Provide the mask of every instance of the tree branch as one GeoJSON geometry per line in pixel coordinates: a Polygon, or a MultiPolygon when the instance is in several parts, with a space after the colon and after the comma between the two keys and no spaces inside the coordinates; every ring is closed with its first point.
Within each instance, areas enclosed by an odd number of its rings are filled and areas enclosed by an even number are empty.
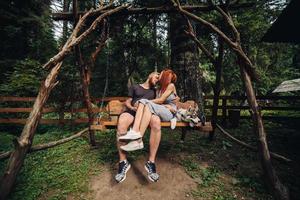
{"type": "Polygon", "coordinates": [[[50,59],[43,67],[44,68],[50,68],[56,64],[57,63],[64,59],[65,56],[69,54],[74,46],[78,44],[93,31],[102,20],[106,17],[122,10],[130,6],[128,5],[123,5],[115,8],[111,10],[109,10],[98,17],[97,18],[90,26],[90,27],[77,37],[77,34],[85,23],[87,17],[91,15],[92,13],[100,11],[110,6],[108,5],[98,9],[95,11],[91,10],[85,14],[82,18],[80,18],[74,30],[66,43],[60,52],[50,59]]]}
{"type": "Polygon", "coordinates": [[[240,34],[237,30],[235,26],[232,18],[230,14],[230,13],[224,11],[221,7],[216,5],[215,7],[218,12],[225,18],[227,23],[230,27],[232,30],[234,34],[235,39],[234,37],[234,39],[236,43],[240,43],[240,34]]]}
{"type": "Polygon", "coordinates": [[[258,80],[258,75],[251,61],[247,56],[241,46],[240,41],[241,40],[233,41],[223,32],[217,27],[211,23],[196,15],[183,9],[178,0],[170,0],[173,4],[173,6],[177,8],[179,12],[185,15],[194,20],[199,22],[210,29],[213,33],[214,32],[226,42],[243,62],[244,65],[247,72],[250,76],[252,78],[255,80],[258,80]]]}
{"type": "Polygon", "coordinates": [[[189,17],[195,20],[200,22],[211,30],[216,33],[224,39],[232,48],[237,49],[237,44],[231,41],[231,39],[226,36],[220,29],[211,23],[198,16],[183,9],[178,0],[170,0],[174,3],[173,4],[179,11],[180,12],[189,17]]]}
{"type": "MultiPolygon", "coordinates": [[[[159,7],[149,7],[133,8],[129,8],[127,9],[123,12],[118,13],[118,15],[126,15],[143,14],[145,15],[152,14],[173,13],[178,11],[172,7],[165,6],[161,6],[159,7]]],[[[191,12],[208,12],[212,10],[213,10],[213,8],[204,4],[203,5],[189,6],[181,6],[186,10],[187,10],[191,12]]],[[[51,14],[53,20],[65,20],[72,21],[73,17],[72,13],[68,12],[57,12],[51,14]]],[[[230,4],[227,9],[233,10],[237,10],[243,8],[248,8],[253,6],[255,4],[251,3],[243,3],[239,4],[230,4]]],[[[103,10],[96,13],[91,14],[90,17],[95,17],[100,14],[106,11],[104,10],[103,10]]],[[[85,11],[80,11],[78,12],[81,16],[85,14],[85,11]]]]}
{"type": "MultiPolygon", "coordinates": [[[[222,133],[228,137],[233,141],[253,151],[257,152],[258,150],[258,149],[242,141],[241,141],[234,137],[226,131],[218,124],[216,124],[216,126],[220,131],[222,133]]],[[[293,161],[292,160],[276,153],[270,152],[270,155],[276,159],[280,161],[289,162],[293,161]]]]}
{"type": "Polygon", "coordinates": [[[189,20],[187,18],[188,30],[185,31],[186,34],[192,38],[190,39],[193,39],[201,50],[209,59],[212,63],[215,63],[216,62],[216,58],[210,53],[208,49],[206,49],[202,43],[197,39],[195,32],[189,20]]]}

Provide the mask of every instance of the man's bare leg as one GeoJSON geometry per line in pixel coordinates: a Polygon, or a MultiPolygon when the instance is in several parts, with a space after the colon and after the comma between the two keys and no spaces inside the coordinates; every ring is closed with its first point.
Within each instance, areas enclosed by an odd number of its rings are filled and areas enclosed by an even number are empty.
{"type": "Polygon", "coordinates": [[[159,145],[161,137],[161,128],[160,119],[158,116],[154,115],[152,115],[150,123],[151,128],[150,143],[150,150],[149,159],[145,164],[145,168],[148,174],[148,177],[150,181],[157,182],[159,179],[159,175],[156,170],[156,166],[155,161],[156,155],[159,145]]]}
{"type": "MultiPolygon", "coordinates": [[[[133,122],[135,117],[130,114],[125,112],[126,113],[123,113],[119,116],[117,130],[117,137],[121,135],[122,135],[126,134],[129,127],[133,122]]],[[[117,140],[117,146],[119,154],[119,160],[121,161],[126,160],[126,152],[125,152],[122,150],[120,148],[121,145],[125,145],[123,143],[117,140]]]]}
{"type": "Polygon", "coordinates": [[[152,115],[150,122],[151,131],[150,136],[150,140],[149,142],[150,146],[149,161],[153,162],[154,164],[156,157],[156,156],[161,139],[161,121],[159,117],[155,115],[152,115]]]}

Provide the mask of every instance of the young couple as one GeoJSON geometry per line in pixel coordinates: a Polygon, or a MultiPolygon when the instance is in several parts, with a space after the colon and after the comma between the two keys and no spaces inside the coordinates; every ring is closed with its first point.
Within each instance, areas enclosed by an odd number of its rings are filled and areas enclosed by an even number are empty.
{"type": "Polygon", "coordinates": [[[129,98],[125,104],[127,108],[119,117],[117,131],[117,145],[119,153],[119,169],[115,179],[117,182],[121,182],[125,180],[127,171],[130,169],[130,164],[127,160],[126,156],[126,152],[142,149],[144,146],[142,138],[149,124],[151,129],[150,138],[150,149],[149,160],[145,163],[145,168],[148,174],[148,178],[152,181],[156,182],[159,178],[159,175],[156,171],[155,160],[161,137],[161,128],[160,121],[170,121],[174,118],[176,111],[176,104],[175,102],[179,100],[174,83],[176,82],[177,78],[176,74],[171,69],[165,69],[160,74],[156,72],[151,73],[148,78],[144,83],[131,86],[129,89],[129,98]],[[159,84],[159,89],[154,89],[157,83],[159,84]],[[133,124],[129,131],[126,130],[133,124]]]}

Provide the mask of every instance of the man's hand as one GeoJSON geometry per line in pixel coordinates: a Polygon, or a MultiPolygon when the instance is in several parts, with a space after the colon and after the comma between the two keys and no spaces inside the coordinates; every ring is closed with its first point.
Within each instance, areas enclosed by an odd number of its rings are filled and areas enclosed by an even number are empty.
{"type": "Polygon", "coordinates": [[[138,102],[135,102],[134,106],[131,106],[130,109],[134,111],[137,111],[138,106],[138,102]]]}
{"type": "Polygon", "coordinates": [[[131,110],[136,112],[137,111],[137,107],[135,106],[131,106],[130,110],[131,108],[131,110]]]}

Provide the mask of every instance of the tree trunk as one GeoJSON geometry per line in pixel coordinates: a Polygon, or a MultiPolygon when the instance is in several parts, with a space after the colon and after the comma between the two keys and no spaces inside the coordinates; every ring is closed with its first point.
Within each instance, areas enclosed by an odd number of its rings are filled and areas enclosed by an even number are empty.
{"type": "MultiPolygon", "coordinates": [[[[69,22],[65,20],[64,22],[63,20],[63,30],[62,37],[62,41],[66,41],[68,38],[68,24],[69,22]]],[[[68,12],[69,10],[70,4],[70,0],[64,0],[63,3],[63,12],[68,12]]]]}
{"type": "Polygon", "coordinates": [[[7,168],[1,180],[0,197],[1,200],[5,200],[11,190],[16,179],[16,177],[22,166],[27,152],[31,147],[35,132],[40,119],[42,114],[42,110],[48,98],[51,91],[55,86],[57,84],[56,79],[58,73],[61,67],[62,63],[63,62],[59,62],[56,66],[52,68],[45,81],[41,85],[38,95],[33,106],[33,110],[32,110],[28,119],[24,127],[20,137],[15,143],[15,151],[11,155],[8,164],[7,168]]]}
{"type": "Polygon", "coordinates": [[[214,87],[214,93],[213,102],[212,115],[211,122],[213,129],[214,130],[209,133],[209,139],[212,140],[213,140],[216,127],[218,113],[219,99],[221,88],[222,67],[224,50],[224,45],[223,40],[219,38],[218,43],[219,47],[219,51],[218,56],[215,62],[213,62],[214,68],[215,66],[216,75],[216,79],[214,87]]]}
{"type": "Polygon", "coordinates": [[[153,19],[153,28],[152,33],[153,45],[154,53],[153,51],[154,59],[153,61],[154,71],[156,71],[158,70],[158,62],[157,47],[157,16],[154,16],[153,19]]]}
{"type": "MultiPolygon", "coordinates": [[[[81,77],[82,87],[83,96],[86,107],[89,120],[89,127],[94,124],[94,116],[92,108],[92,104],[90,95],[89,91],[90,75],[90,66],[84,62],[79,44],[75,46],[75,51],[76,63],[79,69],[81,77]]],[[[78,2],[77,0],[73,0],[73,7],[74,23],[74,27],[76,26],[78,18],[78,2]]],[[[89,128],[89,136],[91,146],[96,146],[95,135],[95,131],[89,128]]]]}
{"type": "MultiPolygon", "coordinates": [[[[75,48],[75,56],[77,60],[78,65],[80,72],[82,85],[82,89],[84,101],[86,106],[89,120],[89,128],[92,124],[93,125],[94,120],[94,116],[92,108],[92,104],[89,89],[89,82],[90,82],[88,77],[90,76],[89,73],[89,67],[83,60],[80,48],[81,47],[77,46],[75,48]]],[[[90,144],[93,146],[96,146],[95,137],[95,133],[93,130],[89,129],[90,144]]]]}
{"type": "Polygon", "coordinates": [[[199,105],[200,113],[204,113],[203,110],[202,81],[201,83],[202,75],[199,66],[199,52],[197,46],[184,32],[187,28],[186,21],[182,16],[177,14],[178,15],[171,15],[170,24],[170,30],[171,52],[171,67],[175,72],[178,76],[178,79],[176,85],[178,93],[183,100],[193,99],[197,101],[198,105],[199,105]]]}
{"type": "Polygon", "coordinates": [[[267,142],[266,140],[266,136],[261,115],[259,108],[253,88],[251,79],[243,65],[245,64],[240,58],[239,60],[241,74],[245,87],[247,96],[247,100],[251,110],[252,114],[252,118],[254,125],[254,129],[258,139],[258,144],[259,154],[261,162],[262,167],[268,181],[267,182],[270,189],[275,199],[280,200],[289,200],[289,194],[288,190],[280,181],[271,163],[270,155],[267,142]]]}

